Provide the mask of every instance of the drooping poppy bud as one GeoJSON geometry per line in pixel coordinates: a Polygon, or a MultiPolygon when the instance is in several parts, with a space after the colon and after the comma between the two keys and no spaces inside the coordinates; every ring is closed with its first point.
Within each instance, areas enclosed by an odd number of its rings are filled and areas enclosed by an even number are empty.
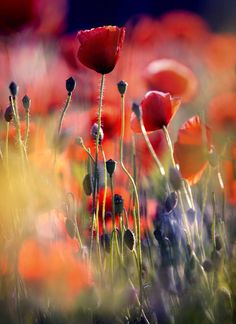
{"type": "Polygon", "coordinates": [[[133,251],[135,247],[135,237],[133,232],[129,229],[127,229],[124,234],[124,241],[126,245],[130,251],[133,251]]]}
{"type": "Polygon", "coordinates": [[[4,116],[6,122],[10,122],[13,118],[13,112],[12,107],[11,105],[7,107],[5,111],[4,116]]]}
{"type": "Polygon", "coordinates": [[[101,74],[106,74],[111,72],[114,68],[119,58],[120,52],[124,41],[125,33],[125,27],[120,28],[116,26],[105,26],[86,30],[82,30],[78,32],[77,37],[80,43],[77,56],[80,62],[87,67],[101,74]]]}

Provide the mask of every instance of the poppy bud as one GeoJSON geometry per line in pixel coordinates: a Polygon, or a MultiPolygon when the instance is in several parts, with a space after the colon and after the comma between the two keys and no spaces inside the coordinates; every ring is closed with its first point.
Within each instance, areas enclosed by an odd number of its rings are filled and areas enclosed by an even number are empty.
{"type": "Polygon", "coordinates": [[[167,198],[165,202],[165,208],[168,213],[172,211],[177,205],[178,201],[178,197],[176,193],[177,192],[171,192],[169,196],[167,198]]]}
{"type": "Polygon", "coordinates": [[[10,122],[13,118],[13,112],[12,107],[11,105],[7,107],[5,111],[4,116],[6,122],[10,122]]]}
{"type": "Polygon", "coordinates": [[[141,109],[139,104],[135,102],[133,102],[132,106],[132,110],[136,116],[139,121],[141,119],[141,115],[142,115],[141,109]]]}
{"type": "Polygon", "coordinates": [[[133,232],[129,229],[127,229],[124,234],[124,241],[126,245],[130,251],[133,251],[135,247],[135,237],[133,232]]]}
{"type": "MultiPolygon", "coordinates": [[[[97,136],[98,128],[98,124],[96,123],[95,122],[91,128],[90,132],[92,139],[96,140],[97,136]]],[[[104,137],[104,133],[101,127],[100,126],[99,142],[100,145],[104,137]]]]}
{"type": "Polygon", "coordinates": [[[177,191],[181,189],[182,183],[182,179],[180,173],[178,169],[173,167],[170,167],[169,170],[169,180],[173,188],[173,189],[177,191]]]}
{"type": "Polygon", "coordinates": [[[110,176],[110,178],[113,174],[115,170],[116,166],[116,161],[115,161],[111,159],[110,158],[107,162],[106,160],[106,167],[107,171],[110,176]]]}
{"type": "Polygon", "coordinates": [[[105,251],[108,253],[110,252],[111,245],[110,244],[110,238],[108,234],[107,233],[103,233],[105,234],[102,234],[100,240],[101,240],[101,244],[105,251]]]}
{"type": "Polygon", "coordinates": [[[218,235],[216,235],[215,238],[215,246],[217,251],[220,251],[222,248],[222,240],[220,236],[218,235]]]}
{"type": "Polygon", "coordinates": [[[9,89],[12,96],[15,97],[18,93],[19,88],[15,82],[11,82],[9,86],[9,89]]]}
{"type": "Polygon", "coordinates": [[[202,265],[205,271],[206,272],[208,273],[212,271],[213,269],[213,264],[211,260],[207,259],[203,262],[203,263],[202,265]]]}
{"type": "Polygon", "coordinates": [[[26,95],[22,98],[22,100],[23,106],[26,112],[28,112],[29,108],[30,108],[31,102],[30,98],[26,95]]]}
{"type": "Polygon", "coordinates": [[[117,85],[119,93],[122,95],[124,95],[126,91],[128,84],[128,83],[122,80],[117,84],[117,85]]]}
{"type": "Polygon", "coordinates": [[[121,195],[117,194],[115,194],[114,197],[115,210],[115,214],[121,214],[123,211],[124,205],[124,201],[121,195]]]}
{"type": "Polygon", "coordinates": [[[66,90],[67,90],[69,95],[72,93],[75,88],[76,84],[76,82],[71,76],[70,78],[66,80],[66,90]]]}
{"type": "Polygon", "coordinates": [[[83,188],[86,195],[89,196],[91,195],[92,191],[91,181],[90,174],[88,174],[84,177],[83,182],[83,188]]]}

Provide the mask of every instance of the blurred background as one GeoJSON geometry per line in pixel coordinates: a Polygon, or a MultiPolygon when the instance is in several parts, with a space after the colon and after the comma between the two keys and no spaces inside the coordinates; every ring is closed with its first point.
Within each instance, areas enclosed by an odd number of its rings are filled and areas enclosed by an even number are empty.
{"type": "Polygon", "coordinates": [[[236,0],[228,0],[224,1],[220,0],[195,0],[191,1],[187,0],[180,0],[176,1],[170,0],[119,0],[120,1],[102,0],[97,1],[95,0],[89,1],[69,0],[68,27],[68,31],[74,31],[81,28],[87,28],[96,27],[102,25],[111,24],[124,25],[129,19],[143,14],[147,14],[153,17],[158,17],[171,10],[187,10],[198,14],[204,18],[209,24],[213,31],[235,31],[236,11],[236,0]]]}

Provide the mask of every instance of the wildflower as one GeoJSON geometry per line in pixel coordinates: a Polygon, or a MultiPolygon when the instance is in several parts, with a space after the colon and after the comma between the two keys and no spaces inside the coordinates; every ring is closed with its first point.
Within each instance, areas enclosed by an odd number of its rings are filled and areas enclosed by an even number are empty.
{"type": "Polygon", "coordinates": [[[186,66],[174,60],[168,59],[162,59],[160,60],[156,60],[150,63],[147,68],[146,72],[145,77],[146,82],[149,89],[161,91],[165,93],[167,92],[174,96],[181,97],[182,102],[189,102],[195,94],[197,89],[197,80],[195,76],[191,70],[186,66]]]}
{"type": "Polygon", "coordinates": [[[110,73],[114,68],[119,58],[120,52],[124,41],[125,33],[125,27],[120,28],[116,26],[105,26],[103,27],[94,28],[90,30],[83,30],[79,31],[77,37],[80,43],[80,46],[77,54],[78,58],[82,64],[98,73],[105,74],[110,73]]]}
{"type": "Polygon", "coordinates": [[[208,164],[208,156],[207,152],[210,147],[210,131],[207,126],[202,124],[198,116],[194,116],[185,122],[179,130],[177,140],[174,146],[174,157],[176,162],[180,168],[180,172],[183,178],[187,180],[190,184],[194,184],[198,182],[202,175],[208,164]]]}
{"type": "MultiPolygon", "coordinates": [[[[162,128],[163,126],[167,126],[180,105],[180,98],[173,98],[169,93],[165,93],[158,91],[150,91],[146,93],[144,98],[141,102],[142,114],[144,125],[148,133],[162,128]]],[[[134,132],[141,132],[138,119],[133,112],[131,118],[131,126],[134,132]]]]}
{"type": "Polygon", "coordinates": [[[110,178],[113,174],[115,170],[116,166],[116,161],[115,161],[111,159],[110,158],[107,162],[106,160],[106,167],[107,171],[110,176],[110,178]]]}

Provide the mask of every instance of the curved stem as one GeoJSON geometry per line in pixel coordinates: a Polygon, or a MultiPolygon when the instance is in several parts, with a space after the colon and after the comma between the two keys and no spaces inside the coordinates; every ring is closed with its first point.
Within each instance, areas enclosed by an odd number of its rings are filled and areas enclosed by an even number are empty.
{"type": "Polygon", "coordinates": [[[60,134],[61,130],[64,117],[67,110],[69,106],[71,99],[72,93],[69,92],[67,97],[65,105],[60,116],[58,128],[58,137],[60,134]]]}
{"type": "Polygon", "coordinates": [[[146,129],[144,125],[143,120],[144,119],[140,118],[140,125],[142,133],[143,136],[149,150],[155,162],[159,169],[162,176],[165,176],[165,172],[164,168],[161,163],[156,154],[151,143],[147,134],[146,129]]]}
{"type": "MultiPolygon", "coordinates": [[[[120,147],[120,164],[122,168],[123,171],[125,172],[129,179],[133,187],[135,197],[136,205],[137,212],[135,214],[137,225],[137,248],[138,254],[139,268],[139,272],[141,271],[142,267],[142,260],[141,239],[141,235],[140,214],[140,209],[138,193],[137,188],[135,182],[133,178],[126,168],[123,162],[123,143],[124,139],[125,121],[125,99],[124,95],[121,95],[122,102],[121,107],[122,111],[121,122],[121,126],[120,147]]],[[[142,306],[142,278],[141,276],[140,285],[140,296],[141,308],[142,306]]]]}

